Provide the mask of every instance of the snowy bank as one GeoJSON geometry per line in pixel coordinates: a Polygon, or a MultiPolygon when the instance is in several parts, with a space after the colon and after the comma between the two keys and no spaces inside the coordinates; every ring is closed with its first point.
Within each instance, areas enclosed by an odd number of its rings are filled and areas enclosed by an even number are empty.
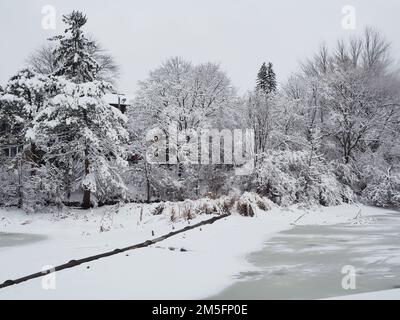
{"type": "MultiPolygon", "coordinates": [[[[235,275],[242,271],[255,269],[244,258],[248,253],[262,248],[264,241],[279,232],[293,227],[294,220],[298,224],[329,224],[350,221],[356,216],[359,208],[351,204],[342,206],[309,210],[294,208],[283,209],[275,207],[267,211],[257,209],[253,218],[234,215],[212,224],[176,236],[153,246],[117,255],[56,273],[55,289],[43,289],[41,278],[0,290],[0,299],[181,299],[204,298],[218,292],[236,280],[235,275]]],[[[52,266],[76,259],[133,244],[153,238],[193,223],[209,218],[214,215],[198,215],[193,220],[173,222],[170,216],[151,214],[157,205],[128,204],[123,206],[105,207],[89,211],[73,210],[67,214],[60,213],[27,215],[21,211],[0,209],[0,232],[43,235],[45,239],[27,244],[2,247],[0,237],[0,254],[1,263],[0,282],[19,277],[42,270],[43,266],[52,266]]]]}
{"type": "Polygon", "coordinates": [[[327,299],[328,300],[400,300],[400,289],[394,289],[390,290],[386,290],[370,292],[358,294],[349,295],[343,296],[327,299]]]}

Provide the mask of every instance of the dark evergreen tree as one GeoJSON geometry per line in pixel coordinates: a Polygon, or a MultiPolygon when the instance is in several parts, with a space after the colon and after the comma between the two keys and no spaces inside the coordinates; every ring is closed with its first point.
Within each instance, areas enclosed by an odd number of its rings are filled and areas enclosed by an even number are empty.
{"type": "Polygon", "coordinates": [[[57,76],[63,76],[76,83],[90,82],[96,80],[100,67],[99,63],[95,60],[93,54],[96,46],[95,42],[87,39],[82,31],[82,27],[86,24],[87,20],[86,16],[82,13],[78,11],[73,11],[71,14],[63,16],[63,22],[67,24],[68,26],[63,35],[56,36],[50,40],[59,41],[59,45],[54,51],[55,59],[54,63],[58,66],[56,71],[54,74],[57,76]]]}
{"type": "Polygon", "coordinates": [[[276,75],[273,69],[273,66],[271,62],[268,63],[267,72],[267,83],[268,93],[275,92],[277,87],[276,79],[276,75]]]}
{"type": "Polygon", "coordinates": [[[265,62],[264,62],[261,67],[257,75],[257,80],[256,89],[257,91],[261,91],[267,93],[268,91],[268,70],[265,62]]]}
{"type": "Polygon", "coordinates": [[[259,91],[263,92],[266,94],[277,91],[276,90],[276,76],[271,62],[269,62],[267,66],[265,62],[264,62],[261,67],[258,73],[257,77],[257,81],[256,90],[259,91]]]}

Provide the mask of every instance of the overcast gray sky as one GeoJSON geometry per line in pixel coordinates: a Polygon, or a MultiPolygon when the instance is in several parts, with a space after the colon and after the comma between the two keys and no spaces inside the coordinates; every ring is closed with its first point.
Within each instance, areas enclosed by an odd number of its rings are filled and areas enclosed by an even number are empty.
{"type": "Polygon", "coordinates": [[[88,16],[87,31],[95,36],[114,56],[121,67],[122,75],[118,82],[119,90],[132,95],[137,87],[137,81],[145,79],[148,73],[168,57],[179,55],[195,63],[209,61],[218,62],[231,78],[234,85],[242,92],[253,88],[257,71],[263,61],[273,61],[279,81],[284,81],[289,74],[297,69],[299,61],[311,55],[321,43],[334,44],[336,39],[360,32],[365,25],[372,25],[380,29],[393,44],[393,51],[398,56],[400,49],[399,29],[400,25],[400,0],[323,0],[199,0],[195,1],[189,0],[112,0],[70,0],[66,1],[38,0],[0,0],[0,37],[1,41],[0,62],[0,84],[4,84],[15,71],[22,67],[27,56],[50,37],[65,30],[60,16],[75,9],[83,10],[88,16]],[[41,25],[43,16],[41,10],[44,5],[54,5],[57,15],[57,30],[44,30],[41,25]],[[342,9],[344,5],[353,5],[356,10],[356,31],[342,29],[342,9]]]}

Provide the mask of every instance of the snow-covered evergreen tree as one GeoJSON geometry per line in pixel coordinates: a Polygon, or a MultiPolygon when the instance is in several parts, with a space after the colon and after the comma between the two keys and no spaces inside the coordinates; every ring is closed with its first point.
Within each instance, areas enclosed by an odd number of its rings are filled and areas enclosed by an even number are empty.
{"type": "MultiPolygon", "coordinates": [[[[119,76],[120,67],[116,62],[113,56],[103,47],[99,41],[88,35],[88,40],[92,43],[88,48],[94,59],[99,65],[99,69],[97,75],[98,80],[103,80],[115,84],[119,76]]],[[[45,75],[49,75],[55,73],[59,68],[59,64],[64,62],[62,60],[57,62],[56,58],[59,54],[55,49],[57,46],[56,40],[51,43],[47,43],[36,50],[29,56],[27,60],[28,66],[38,73],[45,75]]]]}
{"type": "Polygon", "coordinates": [[[265,93],[268,93],[269,89],[268,82],[268,69],[265,62],[264,62],[261,67],[257,75],[256,85],[256,89],[257,91],[261,91],[265,93]]]}
{"type": "Polygon", "coordinates": [[[266,80],[267,84],[267,90],[269,93],[274,92],[276,91],[277,87],[276,79],[276,75],[273,69],[273,66],[271,62],[268,63],[266,80]]]}
{"type": "Polygon", "coordinates": [[[58,68],[53,75],[59,76],[63,76],[72,81],[78,83],[93,81],[97,79],[97,75],[100,69],[100,65],[94,58],[94,50],[96,45],[94,41],[88,40],[83,32],[82,27],[86,24],[87,20],[86,16],[82,13],[78,11],[73,11],[71,14],[63,16],[63,22],[67,24],[68,26],[64,34],[54,37],[53,40],[59,43],[54,52],[55,57],[54,62],[58,68]]]}
{"type": "Polygon", "coordinates": [[[124,196],[125,186],[121,177],[120,169],[126,166],[126,143],[128,138],[128,134],[125,128],[126,118],[121,112],[104,101],[103,96],[105,92],[109,87],[105,82],[95,81],[77,84],[66,80],[60,79],[59,93],[51,99],[34,120],[32,129],[28,131],[27,138],[33,141],[45,152],[44,159],[63,173],[65,191],[74,191],[80,187],[84,189],[83,208],[91,207],[91,193],[95,194],[98,200],[102,201],[111,199],[116,196],[124,196]],[[79,174],[72,175],[71,171],[75,163],[79,174]]]}
{"type": "Polygon", "coordinates": [[[33,122],[33,126],[27,133],[26,137],[28,141],[33,141],[44,153],[43,157],[46,164],[52,166],[50,172],[56,173],[57,177],[61,177],[61,189],[67,197],[73,191],[82,188],[84,192],[82,204],[85,209],[92,205],[91,193],[95,194],[98,201],[104,201],[124,196],[125,186],[121,177],[121,168],[125,166],[126,148],[125,144],[129,136],[125,129],[126,117],[117,109],[108,104],[103,98],[105,93],[112,91],[111,85],[104,81],[97,80],[99,65],[94,58],[93,49],[94,43],[88,40],[81,29],[88,19],[80,12],[74,11],[62,19],[68,26],[64,34],[54,38],[59,44],[55,51],[56,62],[59,69],[54,73],[55,90],[48,99],[44,107],[36,116],[33,122]]]}
{"type": "Polygon", "coordinates": [[[272,92],[275,92],[277,87],[276,80],[276,75],[273,69],[273,65],[270,61],[267,66],[265,62],[264,62],[261,67],[257,75],[256,86],[256,91],[260,91],[266,94],[268,94],[272,92]]]}

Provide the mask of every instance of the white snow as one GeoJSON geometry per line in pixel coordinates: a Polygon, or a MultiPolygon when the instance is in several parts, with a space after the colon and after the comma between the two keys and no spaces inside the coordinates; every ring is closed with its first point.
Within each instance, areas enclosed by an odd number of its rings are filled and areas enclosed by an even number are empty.
{"type": "Polygon", "coordinates": [[[371,292],[356,294],[343,296],[327,299],[328,300],[400,300],[400,289],[393,289],[391,290],[384,290],[371,292]]]}
{"type": "MultiPolygon", "coordinates": [[[[217,293],[235,281],[234,277],[237,273],[254,269],[244,258],[246,254],[262,248],[263,242],[278,232],[293,227],[293,222],[303,215],[296,224],[332,224],[342,222],[351,222],[360,208],[353,204],[327,208],[315,208],[307,211],[293,207],[286,209],[276,207],[269,211],[257,211],[255,217],[251,218],[234,215],[216,222],[173,237],[150,247],[126,252],[56,273],[56,290],[45,290],[42,286],[43,279],[39,278],[0,290],[0,299],[177,299],[189,299],[204,298],[217,293]]],[[[1,263],[0,282],[40,271],[44,266],[61,264],[73,259],[77,259],[134,244],[153,238],[152,233],[157,237],[188,225],[187,221],[172,224],[170,217],[163,215],[154,216],[149,213],[155,205],[143,205],[142,221],[140,221],[142,204],[128,204],[121,207],[116,206],[99,208],[91,211],[72,210],[68,215],[59,212],[28,215],[20,211],[0,209],[0,232],[46,235],[47,239],[25,245],[2,247],[0,237],[0,259],[1,263]],[[100,233],[100,229],[110,231],[100,233]]],[[[369,208],[363,210],[363,216],[380,214],[379,209],[369,208]]],[[[200,215],[189,223],[193,224],[201,220],[211,218],[211,215],[200,215]]]]}

